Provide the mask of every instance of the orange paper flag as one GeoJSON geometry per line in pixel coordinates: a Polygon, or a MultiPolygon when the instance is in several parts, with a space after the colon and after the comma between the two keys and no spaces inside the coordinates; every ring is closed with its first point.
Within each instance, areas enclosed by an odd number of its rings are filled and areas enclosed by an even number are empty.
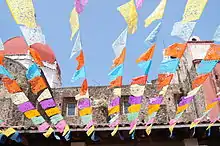
{"type": "Polygon", "coordinates": [[[76,57],[76,59],[78,62],[77,70],[80,70],[84,65],[84,55],[82,50],[81,49],[79,56],[76,57]]]}
{"type": "Polygon", "coordinates": [[[124,48],[122,52],[118,58],[114,59],[113,64],[112,68],[113,67],[118,66],[118,65],[123,64],[123,63],[125,59],[126,52],[126,48],[124,48]]]}
{"type": "Polygon", "coordinates": [[[169,85],[173,77],[173,74],[159,74],[158,77],[158,90],[161,90],[164,86],[169,85]]]}
{"type": "Polygon", "coordinates": [[[2,79],[2,81],[5,87],[8,91],[10,93],[14,93],[21,92],[22,91],[20,87],[17,83],[16,80],[13,80],[9,78],[6,77],[2,79]]]}
{"type": "Polygon", "coordinates": [[[192,82],[192,87],[194,90],[197,86],[198,87],[204,83],[209,76],[209,74],[205,74],[197,76],[195,80],[192,82]]]}
{"type": "Polygon", "coordinates": [[[178,58],[181,58],[185,51],[187,45],[185,44],[176,43],[172,45],[165,49],[165,56],[170,56],[178,58]]]}
{"type": "Polygon", "coordinates": [[[211,44],[209,50],[208,50],[206,55],[204,59],[205,60],[220,60],[220,45],[218,44],[211,44]]]}
{"type": "Polygon", "coordinates": [[[85,79],[82,84],[80,91],[80,95],[85,95],[88,89],[88,83],[86,79],[85,79]]]}
{"type": "Polygon", "coordinates": [[[36,94],[40,91],[41,91],[46,88],[47,88],[47,85],[44,79],[43,78],[38,76],[38,77],[33,78],[35,79],[29,80],[29,81],[31,85],[32,92],[35,94],[36,94]]]}
{"type": "Polygon", "coordinates": [[[30,53],[32,57],[33,58],[35,63],[36,63],[40,66],[44,66],[41,58],[39,53],[35,50],[31,48],[29,48],[30,53]]]}
{"type": "Polygon", "coordinates": [[[137,59],[136,62],[137,63],[144,61],[148,61],[148,60],[152,59],[156,45],[155,43],[152,47],[151,45],[151,48],[150,48],[137,59]]]}
{"type": "Polygon", "coordinates": [[[121,87],[122,85],[122,76],[117,77],[115,80],[114,80],[110,82],[110,88],[117,87],[121,87]]]}
{"type": "Polygon", "coordinates": [[[135,84],[144,85],[145,85],[148,77],[147,75],[143,75],[143,76],[136,77],[132,79],[131,85],[135,84]]]}
{"type": "Polygon", "coordinates": [[[0,52],[0,65],[4,65],[4,53],[2,52],[0,52]]]}

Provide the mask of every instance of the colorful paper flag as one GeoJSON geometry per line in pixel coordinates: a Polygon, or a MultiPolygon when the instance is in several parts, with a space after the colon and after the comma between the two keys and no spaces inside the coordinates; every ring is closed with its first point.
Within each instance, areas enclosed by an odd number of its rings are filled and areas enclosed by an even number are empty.
{"type": "Polygon", "coordinates": [[[168,0],[161,0],[160,4],[159,4],[155,10],[151,13],[149,17],[145,19],[145,27],[148,27],[153,21],[158,20],[163,18],[164,13],[167,1],[168,0]]]}
{"type": "Polygon", "coordinates": [[[183,16],[183,19],[182,20],[184,23],[192,21],[199,19],[200,19],[200,15],[201,16],[204,9],[208,0],[188,0],[187,2],[183,16]]]}
{"type": "Polygon", "coordinates": [[[134,3],[134,0],[130,0],[129,2],[124,4],[117,8],[117,9],[121,14],[124,18],[126,22],[128,25],[128,33],[131,34],[135,33],[137,29],[138,15],[136,9],[136,7],[134,3]]]}
{"type": "Polygon", "coordinates": [[[155,43],[157,39],[157,36],[160,30],[161,26],[161,22],[159,22],[155,28],[153,30],[148,36],[145,40],[144,42],[148,45],[151,45],[155,43]]]}
{"type": "Polygon", "coordinates": [[[79,29],[80,26],[79,21],[79,17],[75,7],[74,7],[71,13],[70,20],[69,20],[72,32],[70,40],[72,40],[76,33],[79,29]]]}

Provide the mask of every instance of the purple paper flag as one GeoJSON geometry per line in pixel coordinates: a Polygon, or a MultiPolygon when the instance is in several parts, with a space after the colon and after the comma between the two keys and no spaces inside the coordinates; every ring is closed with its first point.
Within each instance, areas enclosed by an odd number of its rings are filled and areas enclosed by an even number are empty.
{"type": "Polygon", "coordinates": [[[112,107],[116,106],[120,104],[120,97],[118,97],[114,99],[110,102],[110,107],[112,107]]]}
{"type": "Polygon", "coordinates": [[[161,104],[162,102],[163,97],[159,96],[161,97],[158,97],[150,98],[149,104],[161,104]]]}
{"type": "Polygon", "coordinates": [[[142,98],[142,96],[137,97],[133,96],[129,96],[129,103],[132,104],[141,104],[142,98]]]}
{"type": "Polygon", "coordinates": [[[91,106],[90,99],[86,98],[85,99],[81,99],[78,104],[78,108],[81,109],[88,107],[90,107],[91,106]]]}
{"type": "Polygon", "coordinates": [[[88,0],[81,0],[81,3],[84,7],[88,2],[88,0]]]}
{"type": "Polygon", "coordinates": [[[40,103],[43,109],[52,108],[50,107],[55,107],[56,105],[53,99],[52,98],[50,99],[41,101],[40,103]]]}
{"type": "Polygon", "coordinates": [[[179,106],[182,106],[191,102],[192,101],[194,96],[189,97],[185,98],[187,97],[183,97],[179,104],[179,106]]]}
{"type": "Polygon", "coordinates": [[[217,98],[211,101],[213,102],[220,101],[220,97],[217,98]]]}
{"type": "Polygon", "coordinates": [[[140,9],[142,7],[144,0],[135,0],[137,10],[138,9],[140,9]]]}
{"type": "Polygon", "coordinates": [[[24,103],[19,105],[18,107],[19,111],[23,112],[23,113],[30,110],[34,109],[34,107],[32,103],[30,102],[26,102],[24,103]]]}
{"type": "Polygon", "coordinates": [[[77,12],[79,14],[82,12],[84,8],[81,3],[80,0],[75,0],[76,13],[77,12]]]}

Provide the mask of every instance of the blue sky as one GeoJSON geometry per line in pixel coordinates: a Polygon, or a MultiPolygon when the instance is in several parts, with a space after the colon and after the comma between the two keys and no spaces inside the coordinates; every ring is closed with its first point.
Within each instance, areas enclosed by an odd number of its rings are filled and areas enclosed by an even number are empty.
{"type": "MultiPolygon", "coordinates": [[[[84,11],[80,16],[80,23],[81,27],[80,31],[81,35],[81,39],[84,51],[87,76],[89,84],[95,86],[108,84],[108,74],[114,58],[114,53],[111,47],[112,43],[126,26],[126,24],[123,18],[117,10],[117,7],[129,1],[129,0],[90,0],[84,11]]],[[[69,59],[70,53],[75,39],[72,41],[69,40],[71,33],[69,22],[70,13],[74,5],[74,0],[33,0],[36,12],[38,24],[42,27],[43,32],[46,37],[47,44],[50,45],[56,55],[59,64],[61,68],[63,86],[78,86],[82,83],[79,81],[72,83],[70,81],[77,65],[75,59],[69,59]]],[[[153,29],[157,25],[159,21],[155,22],[147,28],[144,28],[144,21],[155,8],[159,4],[160,0],[145,0],[143,7],[138,12],[139,19],[137,32],[133,35],[129,35],[127,41],[127,52],[124,69],[124,75],[123,84],[130,84],[131,78],[143,74],[135,63],[135,60],[147,49],[144,45],[144,40],[153,29]]],[[[184,11],[186,0],[168,0],[167,6],[165,10],[164,18],[162,20],[162,27],[157,40],[157,46],[149,76],[149,80],[157,78],[158,67],[162,59],[162,50],[173,43],[182,41],[180,39],[170,36],[171,31],[174,23],[181,20],[184,11]]],[[[220,22],[220,18],[218,18],[220,1],[218,0],[209,0],[201,18],[197,22],[193,35],[197,35],[203,40],[211,40],[215,31],[215,30],[220,22]]],[[[3,41],[15,36],[22,36],[18,26],[13,19],[6,4],[5,0],[1,0],[0,3],[0,36],[3,41]]]]}

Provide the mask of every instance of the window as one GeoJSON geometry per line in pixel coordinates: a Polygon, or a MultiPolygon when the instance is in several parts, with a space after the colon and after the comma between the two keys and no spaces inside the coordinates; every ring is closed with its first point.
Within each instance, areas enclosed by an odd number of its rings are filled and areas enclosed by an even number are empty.
{"type": "Polygon", "coordinates": [[[121,114],[127,114],[128,112],[128,108],[130,105],[128,101],[129,97],[130,96],[122,96],[121,99],[121,114]]]}
{"type": "Polygon", "coordinates": [[[75,116],[76,112],[76,108],[74,103],[67,103],[67,104],[66,108],[67,107],[66,111],[66,115],[69,116],[75,116]]]}

